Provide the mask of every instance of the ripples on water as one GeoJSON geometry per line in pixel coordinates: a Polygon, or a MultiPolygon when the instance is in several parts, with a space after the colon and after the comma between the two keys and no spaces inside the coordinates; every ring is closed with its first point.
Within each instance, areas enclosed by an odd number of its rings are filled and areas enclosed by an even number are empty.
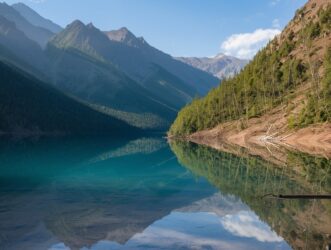
{"type": "Polygon", "coordinates": [[[97,250],[114,249],[293,249],[324,249],[331,241],[331,201],[283,200],[261,198],[265,193],[286,194],[331,193],[331,164],[329,160],[291,152],[282,153],[278,160],[250,156],[242,150],[226,150],[222,152],[185,142],[171,142],[169,146],[163,139],[153,137],[136,139],[132,141],[113,141],[107,138],[93,138],[77,139],[71,138],[16,141],[3,141],[0,146],[0,249],[27,250],[52,249],[93,249],[97,250]]]}

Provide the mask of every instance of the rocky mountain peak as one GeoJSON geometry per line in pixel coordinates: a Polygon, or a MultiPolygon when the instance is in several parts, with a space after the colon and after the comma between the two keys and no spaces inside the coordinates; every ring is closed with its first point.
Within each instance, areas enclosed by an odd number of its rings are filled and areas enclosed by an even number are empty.
{"type": "Polygon", "coordinates": [[[106,32],[105,33],[111,41],[114,41],[123,43],[129,46],[135,47],[139,47],[138,48],[148,43],[142,38],[144,37],[137,37],[129,30],[125,27],[123,27],[117,30],[114,30],[106,32]]]}

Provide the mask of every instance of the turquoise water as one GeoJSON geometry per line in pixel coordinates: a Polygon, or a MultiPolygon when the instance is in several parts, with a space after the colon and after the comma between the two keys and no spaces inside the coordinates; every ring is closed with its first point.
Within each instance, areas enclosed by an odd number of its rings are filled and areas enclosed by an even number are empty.
{"type": "MultiPolygon", "coordinates": [[[[261,159],[249,157],[245,159],[227,153],[223,153],[192,144],[182,143],[168,144],[165,140],[156,137],[135,139],[131,141],[114,141],[110,138],[65,138],[57,139],[3,140],[0,145],[0,249],[27,250],[52,249],[93,249],[97,250],[116,249],[290,249],[306,243],[301,238],[311,239],[313,246],[324,246],[328,240],[324,228],[319,231],[318,220],[313,221],[315,226],[307,233],[304,223],[300,223],[300,212],[307,216],[311,208],[310,202],[274,201],[257,198],[258,195],[270,192],[261,181],[267,179],[269,187],[277,186],[279,190],[289,190],[298,191],[306,189],[300,181],[274,171],[266,175],[266,167],[261,159]]],[[[329,214],[324,204],[316,203],[319,212],[328,219],[329,214]]]]}

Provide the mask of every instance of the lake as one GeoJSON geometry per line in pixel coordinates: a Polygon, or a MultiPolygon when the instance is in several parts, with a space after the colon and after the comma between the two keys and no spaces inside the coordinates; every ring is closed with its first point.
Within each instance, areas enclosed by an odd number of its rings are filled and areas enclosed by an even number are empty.
{"type": "Polygon", "coordinates": [[[273,198],[267,194],[331,194],[331,164],[330,160],[295,152],[284,152],[278,157],[278,152],[268,157],[252,156],[243,149],[226,148],[223,152],[186,142],[176,141],[170,142],[158,137],[148,137],[125,141],[96,137],[92,138],[66,138],[15,140],[3,139],[0,143],[0,250],[79,249],[87,250],[126,249],[309,249],[325,249],[331,242],[331,202],[327,200],[281,200],[273,198]]]}

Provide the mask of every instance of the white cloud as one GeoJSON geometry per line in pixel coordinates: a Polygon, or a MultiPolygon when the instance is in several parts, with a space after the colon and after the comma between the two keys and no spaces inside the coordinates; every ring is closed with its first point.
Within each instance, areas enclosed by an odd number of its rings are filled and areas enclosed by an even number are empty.
{"type": "MultiPolygon", "coordinates": [[[[115,250],[134,249],[228,249],[236,250],[243,249],[256,249],[261,248],[261,242],[266,243],[265,248],[268,246],[271,249],[283,249],[282,246],[287,246],[283,239],[274,232],[251,211],[243,210],[237,213],[224,216],[219,216],[212,212],[171,212],[170,214],[148,226],[143,232],[138,233],[133,236],[123,245],[113,241],[104,240],[100,241],[88,248],[82,248],[82,250],[94,250],[111,249],[115,250]]],[[[132,232],[129,228],[128,232],[132,232]]]]}
{"type": "Polygon", "coordinates": [[[272,27],[274,28],[278,28],[276,29],[280,28],[280,23],[279,19],[275,18],[277,19],[274,19],[272,22],[272,27]]]}
{"type": "Polygon", "coordinates": [[[256,54],[258,50],[265,46],[268,42],[281,32],[279,29],[258,29],[251,33],[244,33],[234,34],[229,37],[221,44],[221,51],[227,55],[231,55],[236,57],[246,59],[250,59],[256,54]]]}
{"type": "Polygon", "coordinates": [[[238,236],[250,238],[254,238],[261,242],[281,242],[284,240],[276,234],[276,233],[272,231],[268,225],[260,221],[258,217],[254,213],[246,211],[242,211],[237,214],[233,215],[228,215],[222,218],[221,222],[225,229],[233,234],[238,236]]]}
{"type": "Polygon", "coordinates": [[[91,250],[112,249],[116,250],[133,249],[215,249],[231,249],[235,250],[244,249],[256,249],[256,242],[250,242],[250,246],[248,248],[246,242],[240,241],[235,242],[227,239],[222,233],[221,225],[217,215],[209,212],[188,213],[176,212],[172,212],[171,214],[154,223],[148,227],[143,232],[135,234],[135,235],[123,245],[110,241],[100,241],[90,248],[84,248],[81,250],[91,250]]]}

